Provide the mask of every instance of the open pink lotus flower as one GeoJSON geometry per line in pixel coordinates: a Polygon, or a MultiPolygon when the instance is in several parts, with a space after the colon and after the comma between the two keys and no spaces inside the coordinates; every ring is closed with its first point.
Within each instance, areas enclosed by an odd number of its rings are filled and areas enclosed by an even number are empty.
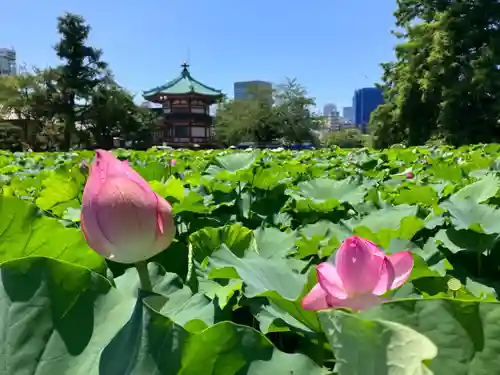
{"type": "Polygon", "coordinates": [[[134,263],[146,260],[166,249],[172,243],[175,233],[175,229],[171,206],[166,200],[156,194],[142,177],[128,165],[127,161],[121,162],[110,152],[102,150],[97,150],[95,159],[91,167],[88,179],[83,192],[81,220],[81,227],[89,246],[104,257],[120,263],[134,263]]]}
{"type": "Polygon", "coordinates": [[[334,265],[324,262],[317,266],[318,282],[308,294],[302,300],[303,307],[308,310],[318,310],[332,308],[349,308],[355,311],[365,310],[383,301],[381,296],[387,292],[402,285],[410,276],[414,263],[412,254],[408,251],[402,251],[386,256],[373,242],[354,236],[345,239],[337,251],[334,265]]]}

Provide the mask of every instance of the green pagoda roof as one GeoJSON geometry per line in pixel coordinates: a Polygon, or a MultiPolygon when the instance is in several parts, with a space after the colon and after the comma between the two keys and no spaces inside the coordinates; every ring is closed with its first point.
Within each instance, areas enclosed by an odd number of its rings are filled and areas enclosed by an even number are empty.
{"type": "Polygon", "coordinates": [[[223,95],[221,91],[208,86],[198,81],[191,76],[187,62],[184,62],[182,66],[183,69],[179,77],[163,85],[143,92],[143,97],[147,98],[157,94],[171,95],[194,94],[209,96],[214,96],[218,97],[223,95]]]}

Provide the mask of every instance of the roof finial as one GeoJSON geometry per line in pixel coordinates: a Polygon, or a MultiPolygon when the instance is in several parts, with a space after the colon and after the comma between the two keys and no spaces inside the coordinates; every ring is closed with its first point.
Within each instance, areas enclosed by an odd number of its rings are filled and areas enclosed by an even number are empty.
{"type": "Polygon", "coordinates": [[[189,65],[187,61],[185,60],[181,66],[183,69],[184,70],[188,70],[189,65]]]}

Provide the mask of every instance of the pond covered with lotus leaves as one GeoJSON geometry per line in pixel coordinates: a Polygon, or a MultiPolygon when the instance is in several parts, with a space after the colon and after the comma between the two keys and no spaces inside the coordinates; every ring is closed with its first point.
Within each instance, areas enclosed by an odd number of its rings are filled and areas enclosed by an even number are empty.
{"type": "MultiPolygon", "coordinates": [[[[264,151],[114,150],[114,154],[137,171],[157,194],[171,202],[177,232],[171,247],[152,258],[148,266],[154,293],[143,292],[134,268],[106,260],[89,248],[80,230],[82,193],[94,155],[91,151],[60,153],[0,153],[0,374],[74,375],[141,374],[197,375],[382,374],[500,374],[500,309],[496,291],[500,282],[500,158],[500,144],[453,147],[394,148],[380,151],[327,149],[302,151],[264,151]],[[389,260],[396,253],[409,250],[413,258],[411,273],[401,282],[388,284],[378,302],[359,312],[346,308],[304,309],[303,300],[318,282],[317,265],[326,262],[332,264],[343,241],[353,235],[375,244],[389,260]]],[[[358,276],[349,274],[352,286],[366,275],[361,270],[358,276]]]]}

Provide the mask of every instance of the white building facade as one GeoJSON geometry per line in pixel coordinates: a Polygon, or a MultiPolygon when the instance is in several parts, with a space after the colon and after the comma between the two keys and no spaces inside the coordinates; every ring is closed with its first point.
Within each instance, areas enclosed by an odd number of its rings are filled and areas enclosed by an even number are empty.
{"type": "Polygon", "coordinates": [[[17,69],[17,63],[16,54],[15,50],[11,49],[4,48],[0,48],[0,76],[16,75],[17,69]]]}

